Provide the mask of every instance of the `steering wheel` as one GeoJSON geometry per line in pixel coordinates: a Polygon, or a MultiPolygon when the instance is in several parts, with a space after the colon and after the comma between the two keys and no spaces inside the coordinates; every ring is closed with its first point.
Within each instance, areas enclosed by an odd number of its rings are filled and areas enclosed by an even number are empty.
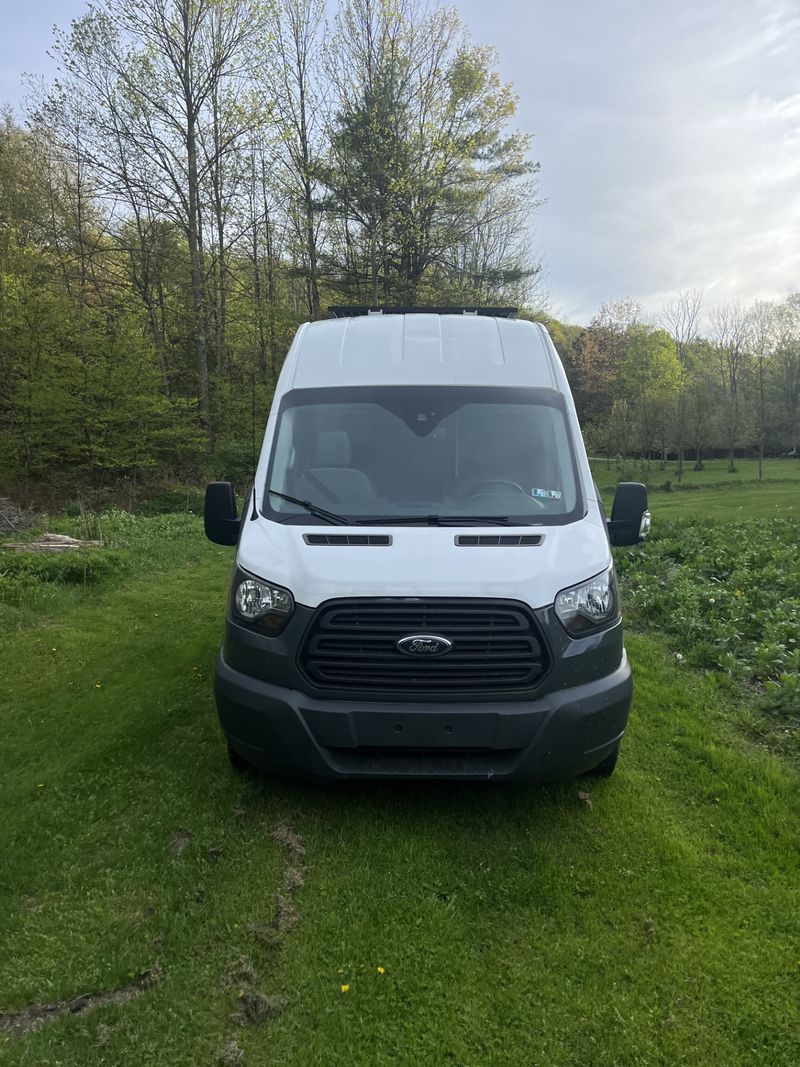
{"type": "Polygon", "coordinates": [[[493,495],[501,492],[505,489],[511,488],[526,497],[526,499],[535,503],[541,508],[545,507],[542,501],[537,499],[526,492],[524,488],[516,482],[510,479],[497,478],[488,480],[478,485],[469,496],[468,503],[482,497],[493,495]]]}

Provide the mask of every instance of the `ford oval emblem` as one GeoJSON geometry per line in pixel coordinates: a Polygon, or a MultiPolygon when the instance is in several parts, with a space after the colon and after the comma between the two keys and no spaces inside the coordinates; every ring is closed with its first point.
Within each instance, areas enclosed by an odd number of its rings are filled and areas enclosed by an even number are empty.
{"type": "Polygon", "coordinates": [[[418,634],[407,636],[397,641],[396,646],[403,654],[418,656],[433,656],[442,655],[450,651],[453,646],[451,640],[438,635],[418,634]]]}

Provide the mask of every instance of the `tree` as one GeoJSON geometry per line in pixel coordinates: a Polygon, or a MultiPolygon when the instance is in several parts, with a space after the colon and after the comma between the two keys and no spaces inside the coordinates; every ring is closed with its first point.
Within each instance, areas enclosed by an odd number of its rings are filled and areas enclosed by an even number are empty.
{"type": "Polygon", "coordinates": [[[775,368],[775,380],[779,401],[778,409],[781,413],[781,427],[787,447],[786,451],[792,448],[796,449],[800,443],[800,293],[794,293],[776,311],[776,344],[773,357],[775,368]]]}
{"type": "Polygon", "coordinates": [[[711,316],[713,344],[722,396],[722,426],[724,439],[729,458],[729,472],[735,472],[734,450],[740,441],[744,429],[740,394],[746,369],[747,347],[750,335],[750,326],[741,305],[728,303],[712,310],[711,316]]]}
{"type": "Polygon", "coordinates": [[[677,474],[679,484],[682,480],[687,428],[686,407],[686,396],[688,361],[692,345],[698,334],[700,314],[703,301],[702,291],[696,289],[682,291],[674,298],[665,304],[662,313],[661,322],[663,326],[672,337],[680,367],[680,382],[674,408],[673,437],[678,456],[677,474]]]}
{"type": "Polygon", "coordinates": [[[455,11],[426,11],[413,0],[347,0],[340,12],[329,68],[336,99],[330,136],[331,162],[324,175],[328,193],[326,205],[337,223],[338,248],[333,247],[329,265],[344,293],[374,302],[417,303],[423,293],[468,289],[479,293],[536,276],[537,269],[523,254],[524,242],[510,238],[520,232],[520,204],[535,205],[530,181],[538,168],[527,160],[528,138],[505,130],[516,109],[516,97],[493,70],[497,58],[491,49],[470,45],[455,11]]]}
{"type": "Polygon", "coordinates": [[[273,115],[279,126],[279,137],[286,154],[276,153],[275,160],[292,207],[290,217],[301,253],[299,269],[305,279],[308,310],[313,319],[321,316],[319,254],[320,233],[323,216],[319,205],[321,194],[317,173],[324,150],[322,143],[324,110],[321,65],[322,37],[325,25],[325,0],[279,0],[271,16],[270,26],[275,52],[264,74],[273,115]]]}
{"type": "Polygon", "coordinates": [[[600,309],[580,338],[574,363],[576,384],[575,395],[576,405],[581,418],[587,422],[599,424],[608,418],[616,397],[615,386],[619,367],[626,353],[630,330],[642,321],[642,309],[639,303],[629,298],[624,299],[602,305],[600,309]]]}
{"type": "Polygon", "coordinates": [[[70,34],[57,37],[56,51],[66,72],[66,81],[57,85],[41,118],[60,131],[68,127],[70,115],[81,115],[87,141],[86,151],[109,196],[118,198],[131,210],[142,199],[180,227],[187,241],[192,304],[198,405],[201,427],[210,441],[208,332],[209,315],[204,248],[204,210],[210,199],[218,214],[221,208],[220,191],[209,197],[209,183],[226,157],[258,121],[255,113],[237,107],[221,126],[219,112],[226,82],[239,80],[255,63],[254,45],[265,37],[261,6],[254,0],[104,0],[73,24],[70,34]]]}
{"type": "Polygon", "coordinates": [[[135,477],[155,467],[169,450],[173,461],[191,441],[184,433],[184,423],[175,424],[175,410],[159,390],[160,376],[131,288],[121,283],[125,263],[108,234],[108,220],[80,166],[81,156],[70,155],[36,131],[23,132],[7,122],[0,135],[0,410],[5,431],[0,437],[0,462],[6,482],[36,480],[57,491],[67,470],[72,480],[94,481],[107,477],[135,477]]]}
{"type": "Polygon", "coordinates": [[[687,447],[692,446],[695,452],[694,470],[701,471],[704,467],[704,458],[719,436],[720,431],[721,387],[716,373],[715,356],[711,342],[701,338],[690,348],[687,358],[687,372],[685,396],[685,408],[687,447]]]}
{"type": "Polygon", "coordinates": [[[619,366],[616,385],[619,396],[626,402],[636,429],[636,440],[640,451],[648,458],[656,446],[660,445],[663,455],[672,421],[671,417],[675,401],[680,389],[681,367],[672,338],[662,329],[653,330],[641,325],[632,325],[627,332],[627,344],[625,354],[619,366]]]}
{"type": "Polygon", "coordinates": [[[759,481],[763,476],[763,458],[768,426],[768,404],[767,373],[768,363],[771,359],[775,341],[776,311],[775,306],[767,302],[758,301],[749,312],[748,320],[752,354],[755,364],[756,389],[754,421],[758,454],[758,471],[759,481]]]}

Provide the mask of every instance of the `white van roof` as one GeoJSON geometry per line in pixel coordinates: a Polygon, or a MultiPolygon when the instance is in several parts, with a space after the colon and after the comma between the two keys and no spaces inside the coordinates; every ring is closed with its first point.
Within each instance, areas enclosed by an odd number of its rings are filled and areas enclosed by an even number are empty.
{"type": "Polygon", "coordinates": [[[299,332],[285,368],[287,389],[358,385],[439,385],[452,384],[510,386],[559,389],[548,335],[542,326],[522,320],[473,315],[414,314],[384,314],[332,319],[305,324],[299,332]]]}

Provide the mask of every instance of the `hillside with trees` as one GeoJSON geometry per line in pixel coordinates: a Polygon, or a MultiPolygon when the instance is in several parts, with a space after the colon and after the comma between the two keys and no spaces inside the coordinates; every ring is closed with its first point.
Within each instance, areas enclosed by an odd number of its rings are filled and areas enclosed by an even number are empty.
{"type": "Polygon", "coordinates": [[[429,9],[415,0],[344,0],[331,21],[321,0],[144,0],[136,4],[105,0],[56,38],[59,80],[37,90],[24,128],[5,115],[0,130],[0,476],[5,489],[201,477],[214,473],[245,476],[288,343],[301,320],[323,316],[329,303],[530,303],[540,274],[529,243],[537,166],[529,161],[529,138],[511,129],[516,107],[514,91],[498,77],[494,50],[472,43],[454,10],[429,9]]]}
{"type": "Polygon", "coordinates": [[[139,487],[218,476],[246,480],[283,358],[299,322],[324,316],[329,303],[446,305],[505,304],[547,322],[568,372],[593,452],[677,457],[677,471],[714,453],[781,454],[797,446],[800,399],[800,296],[751,308],[702,306],[702,294],[687,291],[666,306],[659,322],[648,321],[633,299],[603,306],[587,329],[547,319],[541,269],[532,244],[538,165],[531,161],[531,138],[513,128],[517,103],[513,88],[499,78],[495,51],[472,41],[454,10],[428,7],[419,0],[343,0],[332,17],[323,0],[103,0],[55,38],[58,80],[35,90],[24,125],[4,114],[0,133],[0,493],[55,502],[96,487],[139,487]]]}

